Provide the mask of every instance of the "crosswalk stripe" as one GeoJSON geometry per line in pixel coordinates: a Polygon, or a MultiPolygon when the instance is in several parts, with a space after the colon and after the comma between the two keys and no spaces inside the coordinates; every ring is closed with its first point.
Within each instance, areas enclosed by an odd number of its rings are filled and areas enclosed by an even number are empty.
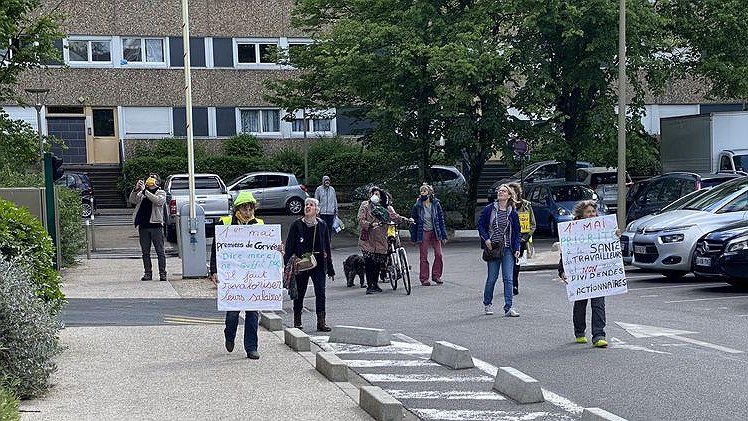
{"type": "Polygon", "coordinates": [[[163,318],[164,323],[175,324],[189,325],[202,324],[224,324],[224,320],[217,318],[213,319],[205,318],[181,317],[182,316],[166,316],[166,314],[163,318]]]}
{"type": "Polygon", "coordinates": [[[386,391],[396,399],[433,399],[456,400],[505,400],[504,397],[496,393],[488,391],[411,391],[396,389],[387,389],[386,391]]]}
{"type": "Polygon", "coordinates": [[[449,410],[418,408],[411,408],[409,409],[421,418],[430,419],[462,421],[529,421],[552,416],[556,419],[562,420],[563,419],[570,420],[574,418],[552,413],[539,411],[530,413],[513,411],[483,410],[449,410]]]}
{"type": "Polygon", "coordinates": [[[346,364],[350,367],[362,368],[379,367],[416,367],[435,366],[439,366],[439,364],[426,360],[345,360],[346,364]]]}
{"type": "Polygon", "coordinates": [[[179,315],[163,314],[164,318],[177,319],[187,321],[193,321],[224,322],[224,319],[221,317],[196,317],[183,315],[179,315]]]}
{"type": "Polygon", "coordinates": [[[374,383],[375,382],[493,382],[494,378],[486,376],[460,377],[435,376],[423,374],[409,374],[405,375],[393,374],[367,374],[365,373],[360,375],[370,382],[374,383]]]}

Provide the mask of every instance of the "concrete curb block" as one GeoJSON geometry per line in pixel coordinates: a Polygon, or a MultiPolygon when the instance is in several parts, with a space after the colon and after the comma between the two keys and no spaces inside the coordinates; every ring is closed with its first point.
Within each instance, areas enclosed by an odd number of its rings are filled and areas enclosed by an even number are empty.
{"type": "Polygon", "coordinates": [[[328,342],[353,344],[371,346],[387,346],[391,344],[389,337],[384,329],[378,329],[339,325],[333,327],[328,342]]]}
{"type": "Polygon", "coordinates": [[[581,418],[582,421],[627,421],[626,419],[618,416],[614,414],[608,412],[600,408],[595,407],[593,408],[584,408],[581,418]]]}
{"type": "Polygon", "coordinates": [[[533,378],[512,367],[499,367],[493,387],[493,389],[503,394],[520,403],[537,403],[545,401],[543,395],[539,382],[533,378]]]}
{"type": "Polygon", "coordinates": [[[403,419],[402,408],[402,404],[379,387],[375,386],[363,386],[360,388],[359,401],[359,406],[377,421],[399,421],[403,419]]]}
{"type": "Polygon", "coordinates": [[[331,381],[336,382],[348,382],[348,368],[344,361],[339,358],[338,356],[331,352],[316,352],[315,368],[318,371],[331,381]]]}
{"type": "Polygon", "coordinates": [[[286,345],[297,351],[311,351],[310,342],[310,337],[305,333],[301,330],[296,328],[286,328],[284,331],[284,341],[286,345]]]}
{"type": "Polygon", "coordinates": [[[460,369],[473,368],[474,364],[469,350],[463,347],[444,341],[437,341],[434,344],[430,358],[433,361],[453,369],[460,369]]]}
{"type": "Polygon", "coordinates": [[[270,331],[280,331],[284,329],[283,324],[283,319],[278,315],[274,313],[270,313],[260,312],[260,325],[270,331]]]}

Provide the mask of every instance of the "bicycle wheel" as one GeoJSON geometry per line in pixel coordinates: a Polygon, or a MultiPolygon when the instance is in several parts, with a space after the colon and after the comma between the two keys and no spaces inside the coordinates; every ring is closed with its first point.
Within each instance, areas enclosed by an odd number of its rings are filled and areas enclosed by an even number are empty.
{"type": "Polygon", "coordinates": [[[391,254],[387,257],[386,276],[389,282],[393,290],[397,290],[397,273],[393,257],[395,255],[391,254]]]}
{"type": "Polygon", "coordinates": [[[398,249],[398,257],[402,275],[403,283],[407,296],[411,294],[411,289],[410,268],[408,263],[406,250],[402,247],[398,249]]]}

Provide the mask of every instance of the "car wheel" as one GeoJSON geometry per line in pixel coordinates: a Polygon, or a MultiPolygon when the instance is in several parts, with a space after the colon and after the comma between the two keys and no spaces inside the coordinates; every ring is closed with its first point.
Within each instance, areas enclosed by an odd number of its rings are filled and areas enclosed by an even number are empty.
{"type": "Polygon", "coordinates": [[[660,273],[665,276],[670,280],[678,280],[685,276],[688,272],[686,271],[677,271],[674,270],[670,271],[661,271],[660,273]]]}
{"type": "Polygon", "coordinates": [[[93,206],[89,203],[82,203],[82,209],[81,216],[84,218],[90,218],[93,213],[93,206]]]}
{"type": "Polygon", "coordinates": [[[286,207],[287,211],[292,214],[301,214],[303,210],[304,206],[304,204],[302,200],[298,198],[292,198],[287,202],[286,207]]]}
{"type": "Polygon", "coordinates": [[[171,243],[176,243],[177,241],[177,235],[175,227],[170,227],[172,226],[168,225],[166,227],[166,240],[171,243]]]}

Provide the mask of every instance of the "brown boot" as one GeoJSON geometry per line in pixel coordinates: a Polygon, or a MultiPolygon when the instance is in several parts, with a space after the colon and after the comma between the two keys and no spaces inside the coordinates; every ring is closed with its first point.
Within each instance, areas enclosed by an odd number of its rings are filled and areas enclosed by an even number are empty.
{"type": "Polygon", "coordinates": [[[299,312],[295,311],[294,312],[294,328],[303,329],[302,322],[302,313],[300,310],[299,312]]]}
{"type": "Polygon", "coordinates": [[[324,332],[330,332],[331,328],[326,325],[325,318],[325,314],[326,313],[322,312],[321,313],[317,313],[317,331],[324,332]]]}

